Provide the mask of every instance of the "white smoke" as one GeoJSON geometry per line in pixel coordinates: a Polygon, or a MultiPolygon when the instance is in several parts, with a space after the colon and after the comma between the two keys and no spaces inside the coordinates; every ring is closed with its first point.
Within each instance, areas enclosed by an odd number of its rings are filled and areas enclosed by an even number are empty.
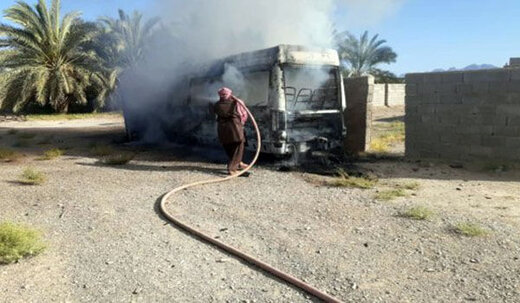
{"type": "MultiPolygon", "coordinates": [[[[132,71],[127,71],[120,81],[126,118],[131,118],[127,126],[146,132],[147,141],[158,141],[164,135],[160,130],[174,118],[170,116],[168,106],[176,106],[184,104],[187,98],[187,78],[198,70],[200,66],[219,58],[236,53],[255,50],[283,44],[293,44],[329,48],[333,45],[332,35],[334,20],[339,8],[345,9],[347,17],[349,9],[355,10],[360,6],[370,3],[370,7],[375,15],[379,15],[394,3],[402,0],[372,0],[366,1],[356,0],[159,0],[155,1],[157,15],[161,17],[164,27],[151,45],[146,60],[132,71]],[[382,3],[382,9],[376,3],[382,3]]],[[[236,82],[243,76],[228,68],[226,75],[236,82]]],[[[214,96],[216,102],[217,96],[215,91],[214,96]]]]}

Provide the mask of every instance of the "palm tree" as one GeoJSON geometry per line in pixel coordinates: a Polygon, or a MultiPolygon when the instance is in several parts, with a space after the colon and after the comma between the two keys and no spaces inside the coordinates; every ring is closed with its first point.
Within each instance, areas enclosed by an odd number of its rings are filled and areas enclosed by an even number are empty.
{"type": "Polygon", "coordinates": [[[100,72],[104,69],[97,55],[93,51],[89,51],[84,47],[85,43],[90,41],[94,38],[96,33],[94,24],[82,22],[79,18],[80,13],[72,12],[67,14],[60,20],[60,0],[53,0],[49,10],[45,0],[41,0],[33,7],[21,1],[7,9],[4,14],[5,18],[18,25],[18,27],[0,23],[0,68],[6,71],[5,81],[0,84],[0,100],[2,109],[16,112],[22,109],[27,103],[34,101],[43,106],[49,105],[57,112],[66,113],[71,103],[77,102],[83,104],[87,103],[87,90],[102,91],[101,85],[104,81],[100,76],[100,72]]]}
{"type": "Polygon", "coordinates": [[[155,17],[148,20],[143,24],[143,15],[136,10],[130,15],[119,9],[119,19],[115,19],[110,17],[103,17],[98,20],[103,26],[101,35],[99,36],[99,40],[102,44],[99,50],[101,55],[109,66],[118,67],[125,69],[133,66],[144,59],[145,54],[151,38],[153,37],[154,29],[161,19],[155,17]]]}
{"type": "Polygon", "coordinates": [[[397,54],[389,46],[383,46],[386,42],[386,40],[378,40],[378,35],[374,35],[370,40],[368,37],[368,32],[366,31],[361,35],[359,39],[347,31],[339,33],[334,33],[339,56],[347,71],[347,76],[359,76],[377,73],[378,69],[375,67],[381,63],[391,63],[396,61],[397,54]]]}

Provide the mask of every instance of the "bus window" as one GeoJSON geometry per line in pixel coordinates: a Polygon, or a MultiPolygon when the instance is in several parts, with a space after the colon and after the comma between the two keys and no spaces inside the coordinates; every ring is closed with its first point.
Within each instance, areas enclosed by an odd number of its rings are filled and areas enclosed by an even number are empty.
{"type": "Polygon", "coordinates": [[[337,71],[335,68],[319,68],[292,66],[285,66],[283,70],[284,74],[286,101],[287,110],[292,111],[312,110],[337,109],[339,105],[337,71]]]}
{"type": "Polygon", "coordinates": [[[230,87],[234,92],[234,94],[245,101],[247,105],[252,106],[268,106],[269,79],[269,71],[257,71],[255,72],[244,72],[242,81],[240,83],[236,83],[234,87],[230,87]]]}

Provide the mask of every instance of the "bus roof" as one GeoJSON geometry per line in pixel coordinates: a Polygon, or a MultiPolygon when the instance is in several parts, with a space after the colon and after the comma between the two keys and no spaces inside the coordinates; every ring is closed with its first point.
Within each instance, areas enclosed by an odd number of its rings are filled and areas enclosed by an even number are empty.
{"type": "Polygon", "coordinates": [[[222,74],[224,70],[225,65],[229,64],[237,68],[250,68],[266,66],[271,66],[277,62],[282,63],[304,65],[318,65],[339,66],[339,58],[337,52],[332,49],[315,48],[298,45],[279,45],[274,47],[248,52],[241,53],[229,56],[219,60],[215,61],[204,69],[206,76],[222,74]]]}

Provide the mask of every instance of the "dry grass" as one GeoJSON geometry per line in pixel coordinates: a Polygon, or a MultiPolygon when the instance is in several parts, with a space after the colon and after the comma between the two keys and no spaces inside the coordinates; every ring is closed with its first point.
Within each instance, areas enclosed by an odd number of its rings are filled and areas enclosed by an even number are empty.
{"type": "Polygon", "coordinates": [[[44,160],[52,160],[57,158],[63,155],[64,154],[64,150],[57,148],[52,148],[54,149],[50,149],[44,152],[43,156],[39,159],[44,160]]]}
{"type": "Polygon", "coordinates": [[[404,197],[408,196],[408,195],[404,189],[391,189],[389,190],[385,190],[381,191],[376,194],[375,199],[380,200],[389,201],[395,199],[399,197],[404,197]]]}
{"type": "Polygon", "coordinates": [[[112,112],[108,113],[94,113],[72,114],[58,114],[36,115],[27,115],[26,118],[27,121],[49,121],[72,120],[86,119],[99,118],[116,118],[121,117],[121,114],[116,112],[112,112]]]}
{"type": "Polygon", "coordinates": [[[7,222],[0,223],[0,264],[7,264],[15,262],[25,257],[37,255],[45,249],[45,246],[42,242],[40,232],[26,226],[7,222]]]}
{"type": "Polygon", "coordinates": [[[470,237],[476,237],[485,236],[489,234],[489,231],[478,224],[477,223],[465,222],[458,222],[454,227],[454,231],[458,233],[459,234],[470,237]]]}
{"type": "Polygon", "coordinates": [[[431,218],[434,214],[434,212],[426,207],[422,206],[414,206],[400,213],[401,216],[404,217],[416,220],[427,220],[431,218]]]}
{"type": "Polygon", "coordinates": [[[420,188],[420,184],[417,182],[408,182],[410,183],[398,184],[397,183],[396,188],[400,188],[408,190],[416,190],[420,188]]]}
{"type": "Polygon", "coordinates": [[[378,137],[371,140],[370,149],[375,152],[384,153],[389,151],[391,145],[404,142],[405,136],[405,127],[403,122],[399,121],[396,121],[389,124],[385,124],[383,131],[385,133],[378,137]]]}
{"type": "Polygon", "coordinates": [[[338,172],[339,176],[328,182],[327,181],[327,185],[339,187],[348,187],[355,188],[368,189],[372,188],[376,185],[377,181],[366,177],[357,177],[349,176],[345,171],[340,169],[338,172]]]}
{"type": "Polygon", "coordinates": [[[135,154],[131,153],[116,153],[118,154],[113,154],[106,157],[102,159],[102,163],[109,165],[117,166],[118,165],[124,165],[128,163],[135,158],[135,154]]]}
{"type": "Polygon", "coordinates": [[[15,151],[8,149],[4,148],[0,148],[0,161],[7,162],[13,162],[19,160],[22,156],[21,154],[15,151]]]}
{"type": "Polygon", "coordinates": [[[43,184],[46,180],[46,178],[44,174],[43,173],[32,168],[26,168],[21,175],[18,181],[23,184],[30,185],[39,185],[43,184]]]}

